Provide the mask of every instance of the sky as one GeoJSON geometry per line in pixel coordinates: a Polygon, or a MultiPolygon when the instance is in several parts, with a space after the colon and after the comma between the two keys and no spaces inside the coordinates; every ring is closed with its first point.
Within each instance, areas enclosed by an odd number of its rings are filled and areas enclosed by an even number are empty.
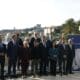
{"type": "Polygon", "coordinates": [[[0,30],[5,29],[13,29],[15,27],[17,29],[29,28],[32,27],[37,24],[41,24],[43,26],[41,27],[49,26],[53,26],[51,25],[55,26],[63,24],[66,20],[70,18],[74,18],[75,20],[79,20],[80,18],[80,0],[0,0],[0,30]]]}

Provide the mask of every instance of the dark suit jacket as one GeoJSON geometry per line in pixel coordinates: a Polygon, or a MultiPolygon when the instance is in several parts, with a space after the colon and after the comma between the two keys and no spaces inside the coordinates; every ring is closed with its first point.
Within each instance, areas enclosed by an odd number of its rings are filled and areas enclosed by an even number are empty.
{"type": "Polygon", "coordinates": [[[40,59],[44,61],[46,61],[48,58],[48,50],[46,45],[46,47],[41,43],[39,44],[40,52],[40,59]]]}
{"type": "Polygon", "coordinates": [[[68,44],[68,58],[73,59],[75,56],[75,47],[76,46],[72,45],[72,49],[68,44]]]}
{"type": "Polygon", "coordinates": [[[68,46],[69,45],[65,44],[65,49],[64,46],[61,44],[59,44],[58,46],[57,44],[59,53],[58,56],[60,59],[63,59],[65,54],[66,58],[68,55],[68,46]]]}
{"type": "Polygon", "coordinates": [[[22,53],[23,42],[21,38],[19,38],[16,40],[16,44],[18,48],[17,53],[18,51],[18,58],[19,60],[22,53]]]}
{"type": "Polygon", "coordinates": [[[7,55],[10,59],[15,61],[17,58],[17,57],[18,51],[17,53],[18,47],[16,43],[14,45],[12,41],[11,40],[8,44],[7,51],[7,55]]]}

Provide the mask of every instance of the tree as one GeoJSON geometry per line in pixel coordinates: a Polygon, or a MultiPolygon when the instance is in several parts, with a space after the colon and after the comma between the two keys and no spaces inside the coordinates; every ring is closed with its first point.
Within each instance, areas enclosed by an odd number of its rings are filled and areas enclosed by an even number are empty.
{"type": "Polygon", "coordinates": [[[80,26],[80,20],[76,22],[78,27],[80,26]]]}
{"type": "Polygon", "coordinates": [[[78,31],[79,34],[80,32],[79,28],[80,24],[80,20],[76,22],[77,27],[78,31]]]}
{"type": "Polygon", "coordinates": [[[66,23],[62,25],[63,29],[62,27],[62,32],[66,34],[74,34],[78,32],[78,29],[75,21],[73,21],[75,20],[71,18],[69,19],[65,22],[66,23]]]}

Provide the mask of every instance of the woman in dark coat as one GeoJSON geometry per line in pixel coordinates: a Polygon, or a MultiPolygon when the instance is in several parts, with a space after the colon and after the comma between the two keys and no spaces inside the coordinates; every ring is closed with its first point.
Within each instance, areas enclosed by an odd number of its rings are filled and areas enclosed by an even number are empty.
{"type": "Polygon", "coordinates": [[[21,57],[21,63],[22,75],[25,76],[27,75],[28,65],[29,67],[30,54],[30,50],[29,45],[27,41],[24,41],[23,44],[22,52],[21,57]]]}
{"type": "Polygon", "coordinates": [[[56,48],[56,44],[54,40],[52,43],[52,47],[49,51],[50,64],[50,71],[51,75],[57,76],[56,75],[56,68],[58,57],[58,49],[56,48]]]}

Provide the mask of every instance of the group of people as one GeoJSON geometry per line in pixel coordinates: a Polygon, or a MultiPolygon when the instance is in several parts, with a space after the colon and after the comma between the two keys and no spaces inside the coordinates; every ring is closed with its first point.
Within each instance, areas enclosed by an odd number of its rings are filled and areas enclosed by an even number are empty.
{"type": "Polygon", "coordinates": [[[1,35],[0,38],[0,56],[1,72],[1,76],[2,80],[4,77],[4,73],[5,59],[5,55],[7,55],[8,61],[8,71],[7,75],[10,76],[11,76],[12,73],[15,77],[16,75],[16,66],[19,70],[21,67],[21,73],[24,77],[25,76],[28,74],[28,70],[30,66],[31,67],[31,71],[30,69],[31,74],[35,76],[36,75],[48,75],[48,73],[54,76],[56,76],[57,72],[61,75],[63,75],[72,74],[73,72],[72,73],[72,68],[73,60],[75,56],[75,47],[71,39],[67,40],[63,39],[61,39],[58,41],[54,40],[50,40],[48,39],[44,36],[41,38],[37,36],[37,35],[36,33],[34,38],[33,36],[31,39],[26,38],[23,40],[20,38],[18,32],[17,34],[13,34],[11,39],[6,46],[2,41],[1,35]]]}

